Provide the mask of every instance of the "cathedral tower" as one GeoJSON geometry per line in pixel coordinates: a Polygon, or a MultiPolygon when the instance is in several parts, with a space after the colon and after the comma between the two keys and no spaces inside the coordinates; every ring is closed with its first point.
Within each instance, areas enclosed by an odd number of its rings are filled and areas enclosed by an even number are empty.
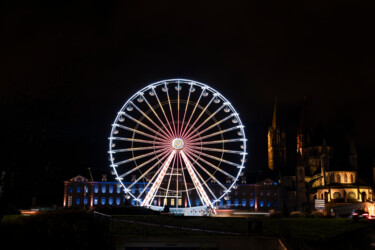
{"type": "Polygon", "coordinates": [[[285,132],[281,131],[281,130],[277,124],[277,101],[275,96],[274,102],[274,106],[272,124],[269,128],[268,131],[268,168],[271,170],[276,170],[282,168],[286,166],[286,137],[285,132]]]}

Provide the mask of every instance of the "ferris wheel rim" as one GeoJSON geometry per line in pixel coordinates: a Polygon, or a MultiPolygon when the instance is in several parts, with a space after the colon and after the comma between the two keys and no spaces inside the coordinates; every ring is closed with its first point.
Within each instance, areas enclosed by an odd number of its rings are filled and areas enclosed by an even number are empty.
{"type": "MultiPolygon", "coordinates": [[[[244,127],[240,118],[234,107],[232,105],[224,96],[215,89],[211,87],[204,83],[193,80],[181,78],[173,78],[155,82],[148,85],[144,87],[138,91],[129,98],[121,108],[116,117],[112,127],[109,140],[109,149],[111,165],[116,176],[116,178],[121,184],[126,192],[135,199],[140,199],[135,196],[130,191],[123,182],[119,174],[116,169],[113,155],[112,153],[113,137],[116,126],[113,126],[119,122],[120,113],[124,111],[128,105],[132,103],[137,97],[142,96],[150,90],[153,90],[157,87],[161,85],[167,85],[171,83],[178,83],[189,84],[192,86],[197,86],[209,91],[217,96],[229,107],[231,111],[231,115],[237,119],[241,130],[243,134],[242,136],[243,140],[243,153],[241,162],[239,167],[239,171],[231,183],[231,184],[227,189],[227,191],[222,194],[216,199],[217,201],[221,199],[229,193],[231,189],[235,186],[241,174],[244,167],[247,152],[246,143],[247,140],[245,134],[244,127]]],[[[197,153],[196,151],[193,151],[193,155],[197,153]]]]}

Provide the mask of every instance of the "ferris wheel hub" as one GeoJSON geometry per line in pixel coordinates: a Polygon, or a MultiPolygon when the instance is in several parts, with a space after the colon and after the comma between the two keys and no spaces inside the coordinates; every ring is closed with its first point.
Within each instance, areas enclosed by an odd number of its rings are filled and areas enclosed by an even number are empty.
{"type": "Polygon", "coordinates": [[[179,138],[175,138],[172,142],[172,147],[177,150],[181,150],[183,148],[184,144],[183,140],[179,138]]]}

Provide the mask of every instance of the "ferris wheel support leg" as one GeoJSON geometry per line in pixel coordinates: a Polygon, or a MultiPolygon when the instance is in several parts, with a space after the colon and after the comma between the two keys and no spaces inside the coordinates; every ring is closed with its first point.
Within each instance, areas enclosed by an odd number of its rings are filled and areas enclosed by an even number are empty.
{"type": "Polygon", "coordinates": [[[156,180],[153,184],[145,198],[143,202],[142,200],[141,206],[149,206],[150,204],[151,198],[152,198],[154,193],[159,189],[161,183],[172,160],[176,153],[176,150],[173,150],[169,157],[168,157],[161,170],[159,175],[156,180]]]}
{"type": "Polygon", "coordinates": [[[201,183],[195,173],[192,167],[192,165],[184,152],[181,150],[180,152],[187,169],[196,188],[203,200],[207,205],[208,206],[215,211],[214,208],[214,207],[207,195],[207,194],[203,188],[202,184],[201,183]]]}

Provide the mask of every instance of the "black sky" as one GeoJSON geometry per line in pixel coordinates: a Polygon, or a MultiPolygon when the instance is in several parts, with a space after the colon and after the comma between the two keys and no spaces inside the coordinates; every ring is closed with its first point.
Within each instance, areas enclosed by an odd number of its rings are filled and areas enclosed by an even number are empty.
{"type": "Polygon", "coordinates": [[[44,175],[52,171],[54,178],[65,179],[84,171],[89,166],[99,171],[107,169],[107,139],[112,121],[121,105],[136,91],[149,83],[168,78],[189,78],[209,84],[230,99],[246,125],[249,142],[249,172],[256,171],[266,163],[266,133],[272,117],[273,96],[278,96],[280,126],[286,129],[290,143],[294,143],[299,114],[304,95],[308,97],[308,125],[323,127],[329,144],[348,144],[354,140],[365,168],[371,167],[375,149],[374,83],[375,50],[374,1],[355,2],[351,1],[134,1],[97,1],[32,1],[25,3],[14,1],[1,1],[0,6],[1,19],[0,42],[0,100],[2,116],[2,168],[33,172],[33,168],[42,169],[37,173],[44,175]]]}

